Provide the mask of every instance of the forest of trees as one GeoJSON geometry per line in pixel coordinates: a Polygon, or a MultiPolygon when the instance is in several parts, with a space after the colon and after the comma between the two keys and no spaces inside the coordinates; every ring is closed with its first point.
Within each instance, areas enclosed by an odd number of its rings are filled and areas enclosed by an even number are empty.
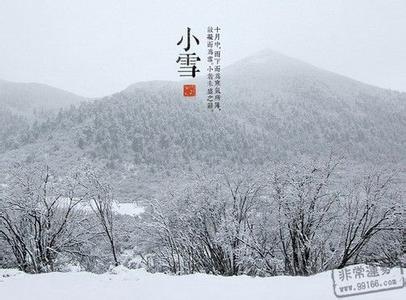
{"type": "Polygon", "coordinates": [[[37,112],[34,119],[29,120],[6,111],[0,113],[0,152],[6,160],[10,150],[20,149],[24,154],[29,146],[40,147],[50,155],[59,155],[56,150],[63,148],[65,153],[94,160],[102,160],[109,169],[123,163],[139,164],[170,169],[178,165],[187,166],[194,162],[215,165],[222,163],[249,163],[261,165],[271,160],[288,160],[302,154],[327,153],[331,148],[358,162],[373,161],[405,161],[406,123],[403,117],[405,102],[389,93],[382,96],[389,98],[378,102],[369,101],[371,96],[358,95],[344,101],[337,101],[336,97],[323,95],[323,90],[297,92],[288,95],[270,94],[262,95],[266,100],[251,103],[240,94],[236,94],[224,115],[208,114],[204,105],[189,106],[178,94],[174,87],[164,89],[157,85],[155,93],[142,90],[126,91],[92,102],[83,103],[57,112],[44,114],[37,112]]]}
{"type": "Polygon", "coordinates": [[[350,178],[342,177],[341,160],[331,157],[317,160],[304,159],[290,163],[278,164],[254,170],[225,169],[217,173],[203,172],[197,175],[185,186],[174,188],[156,198],[145,201],[145,213],[134,217],[118,215],[112,209],[115,188],[106,179],[104,172],[87,166],[74,167],[68,174],[39,163],[14,165],[7,186],[3,188],[0,197],[0,267],[16,267],[27,272],[36,273],[67,269],[72,265],[94,272],[101,272],[115,265],[123,264],[129,267],[146,267],[149,271],[179,274],[199,272],[226,275],[246,274],[259,276],[290,275],[308,275],[330,269],[363,262],[389,266],[398,264],[405,253],[402,247],[404,228],[402,193],[395,171],[387,169],[368,170],[350,178]]]}

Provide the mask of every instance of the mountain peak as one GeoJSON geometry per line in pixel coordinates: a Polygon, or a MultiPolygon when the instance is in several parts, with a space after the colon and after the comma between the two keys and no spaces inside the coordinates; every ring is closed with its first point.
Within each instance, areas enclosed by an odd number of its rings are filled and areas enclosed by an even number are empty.
{"type": "MultiPolygon", "coordinates": [[[[274,50],[267,48],[266,48],[259,51],[248,57],[256,57],[273,58],[290,58],[290,57],[274,50]]],[[[292,57],[291,59],[293,59],[292,57]]]]}
{"type": "Polygon", "coordinates": [[[302,65],[311,66],[311,65],[292,57],[291,57],[270,49],[264,49],[251,55],[243,59],[236,63],[237,64],[281,64],[298,65],[302,65]]]}
{"type": "Polygon", "coordinates": [[[327,72],[312,65],[295,58],[290,57],[273,50],[268,49],[264,49],[233,64],[225,68],[225,72],[236,74],[260,74],[260,76],[268,75],[277,76],[283,75],[282,76],[295,74],[312,73],[316,71],[327,72]]]}

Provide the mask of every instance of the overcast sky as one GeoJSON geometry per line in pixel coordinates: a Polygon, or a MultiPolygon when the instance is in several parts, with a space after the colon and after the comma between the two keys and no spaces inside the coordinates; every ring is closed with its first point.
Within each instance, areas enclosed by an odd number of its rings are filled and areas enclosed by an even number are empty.
{"type": "MultiPolygon", "coordinates": [[[[135,82],[160,79],[178,80],[176,60],[179,48],[176,44],[188,25],[204,41],[204,31],[208,25],[220,25],[223,30],[223,66],[266,48],[272,49],[315,65],[377,86],[406,91],[406,0],[356,0],[341,1],[337,0],[303,1],[276,0],[260,1],[225,1],[178,1],[72,0],[0,0],[0,78],[12,81],[44,83],[90,97],[102,96],[116,92],[135,82]]],[[[205,50],[203,46],[199,51],[204,55],[205,50]]]]}

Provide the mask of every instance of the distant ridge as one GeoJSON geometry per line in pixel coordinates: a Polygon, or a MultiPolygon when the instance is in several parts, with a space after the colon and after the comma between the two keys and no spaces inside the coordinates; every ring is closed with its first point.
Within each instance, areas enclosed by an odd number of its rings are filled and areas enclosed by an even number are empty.
{"type": "Polygon", "coordinates": [[[57,109],[68,106],[72,104],[77,104],[83,101],[87,100],[87,98],[79,96],[73,93],[44,84],[34,83],[22,83],[12,82],[4,80],[0,80],[0,105],[4,108],[10,109],[12,112],[20,114],[31,114],[34,109],[39,110],[50,110],[57,109]]]}

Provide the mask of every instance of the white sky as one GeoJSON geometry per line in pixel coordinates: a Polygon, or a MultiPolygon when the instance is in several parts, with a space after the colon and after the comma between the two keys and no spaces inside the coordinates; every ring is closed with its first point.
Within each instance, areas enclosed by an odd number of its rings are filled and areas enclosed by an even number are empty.
{"type": "MultiPolygon", "coordinates": [[[[406,91],[406,0],[327,0],[311,1],[267,0],[180,1],[78,0],[0,0],[0,78],[13,81],[44,83],[90,97],[101,96],[122,90],[130,84],[140,81],[162,79],[179,80],[175,61],[180,49],[176,44],[188,25],[204,41],[204,31],[208,25],[221,25],[222,31],[224,66],[265,48],[269,48],[329,70],[378,86],[406,91]]],[[[204,46],[197,50],[204,57],[205,51],[204,46]]]]}

